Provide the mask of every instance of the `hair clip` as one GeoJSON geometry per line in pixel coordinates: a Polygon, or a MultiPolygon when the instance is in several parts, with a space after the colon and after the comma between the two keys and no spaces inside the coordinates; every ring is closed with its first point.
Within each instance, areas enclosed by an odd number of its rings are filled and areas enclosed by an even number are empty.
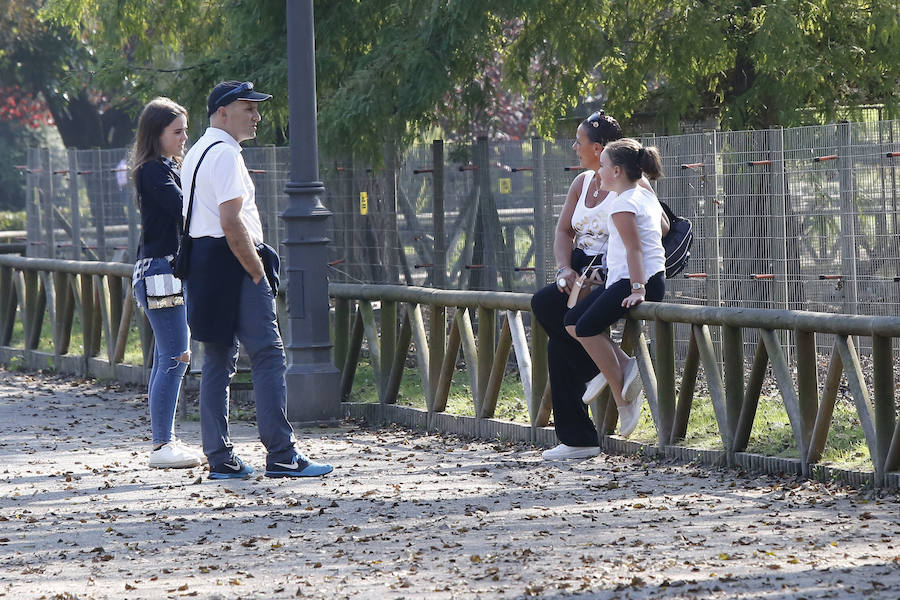
{"type": "Polygon", "coordinates": [[[599,126],[599,120],[594,120],[590,122],[594,128],[598,128],[599,126]]]}

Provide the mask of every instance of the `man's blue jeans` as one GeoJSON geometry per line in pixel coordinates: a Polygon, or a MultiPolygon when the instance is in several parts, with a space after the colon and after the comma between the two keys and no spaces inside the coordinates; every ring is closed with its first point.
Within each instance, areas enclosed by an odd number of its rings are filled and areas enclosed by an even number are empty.
{"type": "Polygon", "coordinates": [[[239,343],[243,345],[250,358],[258,427],[260,438],[268,453],[269,460],[290,462],[295,453],[293,430],[286,417],[286,390],[285,381],[286,361],[283,344],[277,325],[274,296],[265,276],[256,285],[248,275],[242,279],[235,339],[231,345],[203,342],[204,355],[200,391],[200,406],[203,449],[211,466],[217,466],[231,459],[233,445],[230,440],[228,422],[229,399],[228,386],[236,370],[239,343]]]}
{"type": "MultiPolygon", "coordinates": [[[[184,374],[188,366],[187,362],[178,359],[189,350],[189,332],[186,320],[186,310],[184,305],[172,307],[153,309],[147,309],[145,280],[139,280],[134,287],[135,299],[145,311],[154,334],[154,355],[148,388],[148,397],[151,421],[151,429],[154,446],[170,442],[173,438],[176,407],[184,374]]],[[[172,271],[165,258],[154,259],[147,271],[148,275],[172,271]]]]}

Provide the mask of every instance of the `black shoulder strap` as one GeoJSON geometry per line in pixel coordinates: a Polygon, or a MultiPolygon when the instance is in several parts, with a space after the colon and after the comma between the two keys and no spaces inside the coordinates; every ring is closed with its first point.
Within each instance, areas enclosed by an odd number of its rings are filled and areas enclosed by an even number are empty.
{"type": "Polygon", "coordinates": [[[679,218],[664,201],[658,200],[663,210],[670,222],[670,224],[674,222],[679,218]]]}
{"type": "Polygon", "coordinates": [[[201,164],[206,155],[212,147],[222,142],[221,140],[212,143],[204,150],[195,168],[192,179],[188,208],[185,220],[185,233],[190,236],[190,223],[192,214],[192,210],[197,174],[201,164]]]}

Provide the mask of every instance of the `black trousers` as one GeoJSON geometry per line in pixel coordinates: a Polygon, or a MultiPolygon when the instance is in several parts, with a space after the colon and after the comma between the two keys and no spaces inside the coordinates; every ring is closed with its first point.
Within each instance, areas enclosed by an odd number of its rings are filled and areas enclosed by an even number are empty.
{"type": "Polygon", "coordinates": [[[567,309],[568,294],[560,292],[555,283],[547,286],[534,294],[531,301],[533,313],[549,336],[548,361],[555,431],[560,442],[570,446],[599,446],[599,439],[595,426],[589,415],[588,408],[582,401],[587,382],[599,373],[599,369],[580,343],[565,331],[563,322],[567,309]]]}

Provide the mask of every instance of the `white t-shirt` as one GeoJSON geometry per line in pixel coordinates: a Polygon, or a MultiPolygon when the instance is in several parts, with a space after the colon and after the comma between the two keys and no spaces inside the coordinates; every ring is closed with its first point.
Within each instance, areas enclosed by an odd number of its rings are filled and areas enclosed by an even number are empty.
{"type": "Polygon", "coordinates": [[[216,141],[224,142],[211,148],[203,159],[197,176],[190,230],[191,237],[225,237],[220,220],[219,205],[235,198],[242,198],[241,218],[254,244],[262,243],[263,239],[262,225],[255,199],[255,187],[243,160],[241,147],[231,135],[222,129],[209,127],[187,153],[182,164],[181,177],[183,188],[183,207],[182,214],[186,216],[193,178],[197,163],[206,148],[216,141]]]}
{"type": "Polygon", "coordinates": [[[608,229],[608,210],[611,205],[611,200],[616,197],[616,192],[611,192],[598,204],[590,209],[586,205],[586,199],[591,182],[596,173],[592,170],[587,170],[584,174],[582,190],[573,212],[571,224],[575,232],[574,247],[582,250],[589,256],[606,254],[609,236],[608,229]]]}
{"type": "Polygon", "coordinates": [[[610,215],[608,224],[609,234],[609,244],[607,256],[608,273],[607,286],[623,279],[630,279],[625,248],[620,235],[614,224],[613,215],[622,212],[634,213],[642,248],[644,276],[647,279],[665,269],[665,253],[662,243],[661,219],[663,210],[655,194],[638,185],[614,198],[608,210],[610,215]]]}

